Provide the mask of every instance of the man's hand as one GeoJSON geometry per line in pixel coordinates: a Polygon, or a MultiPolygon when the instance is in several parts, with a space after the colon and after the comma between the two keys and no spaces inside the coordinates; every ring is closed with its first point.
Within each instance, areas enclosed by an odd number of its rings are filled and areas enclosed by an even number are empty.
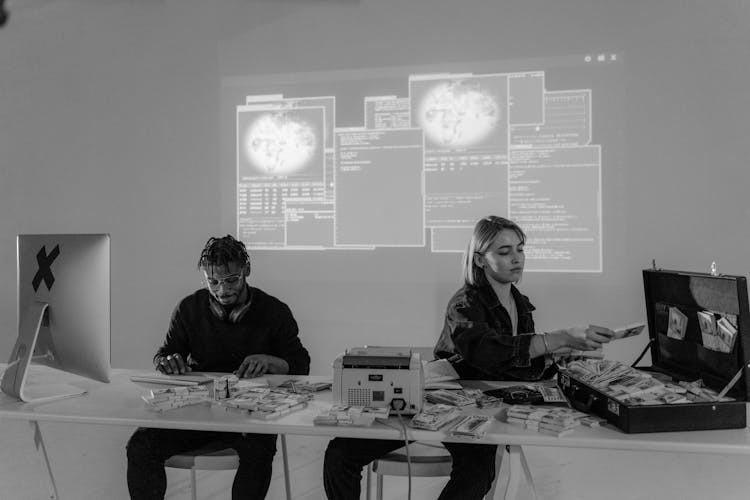
{"type": "Polygon", "coordinates": [[[263,354],[254,354],[246,357],[234,374],[239,378],[249,378],[261,376],[267,373],[287,373],[288,369],[287,363],[283,360],[274,356],[263,354]]]}
{"type": "Polygon", "coordinates": [[[155,359],[156,370],[162,373],[169,374],[183,374],[192,371],[190,367],[185,362],[179,353],[175,353],[167,356],[160,356],[155,359]]]}

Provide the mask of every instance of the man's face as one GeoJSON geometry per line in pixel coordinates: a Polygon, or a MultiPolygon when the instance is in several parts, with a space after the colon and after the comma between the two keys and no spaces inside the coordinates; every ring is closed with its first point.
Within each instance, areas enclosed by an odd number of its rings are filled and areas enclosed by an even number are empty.
{"type": "Polygon", "coordinates": [[[246,275],[246,269],[240,265],[235,263],[231,263],[227,266],[211,266],[202,268],[204,280],[211,295],[223,306],[233,306],[239,303],[243,295],[246,275]]]}

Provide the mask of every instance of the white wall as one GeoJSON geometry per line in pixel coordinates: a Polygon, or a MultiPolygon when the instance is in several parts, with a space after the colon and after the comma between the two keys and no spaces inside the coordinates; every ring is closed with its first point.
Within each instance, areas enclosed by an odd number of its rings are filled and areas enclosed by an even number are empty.
{"type": "MultiPolygon", "coordinates": [[[[750,8],[743,0],[635,2],[588,0],[541,1],[349,0],[94,1],[20,0],[9,5],[11,19],[0,35],[0,354],[8,356],[15,332],[15,234],[23,232],[108,232],[112,234],[112,362],[115,367],[149,367],[152,351],[161,342],[173,304],[200,284],[194,263],[206,237],[234,231],[232,172],[221,166],[220,79],[241,69],[247,75],[502,59],[543,54],[560,55],[598,50],[623,52],[625,59],[624,86],[626,158],[624,168],[602,174],[616,177],[617,192],[603,193],[612,203],[604,220],[604,272],[600,275],[527,273],[521,286],[537,306],[539,329],[596,321],[616,325],[644,318],[641,272],[654,259],[666,269],[706,270],[714,259],[723,273],[748,275],[750,206],[743,197],[750,178],[746,157],[746,126],[750,102],[745,86],[750,72],[750,8]]],[[[410,273],[394,272],[387,263],[396,256],[387,252],[350,256],[315,253],[254,251],[254,283],[287,301],[297,317],[316,372],[327,373],[333,355],[348,346],[364,343],[432,344],[441,326],[444,305],[459,283],[458,256],[429,260],[414,256],[410,273]]],[[[642,337],[610,346],[608,356],[630,360],[643,344],[642,337]]]]}
{"type": "MultiPolygon", "coordinates": [[[[723,273],[750,275],[750,204],[745,199],[750,180],[747,156],[747,118],[750,114],[750,5],[744,0],[629,2],[619,0],[231,0],[19,0],[6,2],[12,14],[8,25],[0,30],[0,359],[11,353],[16,327],[15,278],[15,235],[22,232],[108,232],[112,234],[112,362],[115,367],[145,368],[163,336],[172,306],[200,283],[194,265],[206,237],[233,231],[231,172],[221,170],[220,78],[239,68],[249,75],[500,59],[549,53],[555,55],[601,50],[625,53],[625,168],[615,173],[618,192],[608,194],[621,224],[605,227],[605,266],[602,275],[526,274],[522,286],[538,307],[537,320],[541,329],[577,322],[604,321],[616,325],[644,317],[640,270],[655,260],[666,269],[706,270],[714,259],[723,273]],[[628,247],[612,249],[615,234],[624,235],[628,247]]],[[[293,253],[255,252],[255,283],[287,301],[295,312],[316,373],[326,373],[333,354],[358,343],[431,344],[439,331],[444,304],[458,284],[458,258],[414,262],[414,273],[397,273],[383,265],[394,255],[386,253],[352,257],[293,253]]],[[[110,465],[123,462],[124,431],[108,442],[85,430],[112,453],[106,456],[84,447],[76,464],[116,485],[112,498],[124,497],[124,470],[110,465]]],[[[71,498],[102,498],[76,473],[58,479],[71,498]]],[[[609,357],[631,359],[644,339],[631,339],[608,349],[609,357]]],[[[638,455],[639,466],[664,469],[664,454],[638,455]]],[[[586,454],[565,450],[563,461],[572,463],[586,454]]],[[[683,482],[681,456],[670,477],[683,482]]],[[[746,489],[747,479],[735,473],[735,491],[746,489]]],[[[709,456],[695,460],[707,471],[716,462],[709,456]]],[[[69,454],[67,445],[51,449],[52,458],[69,454]]],[[[57,436],[82,431],[67,427],[58,429],[57,436]]],[[[717,484],[729,483],[731,477],[722,475],[717,484]]],[[[17,442],[0,433],[4,444],[17,442]]]]}

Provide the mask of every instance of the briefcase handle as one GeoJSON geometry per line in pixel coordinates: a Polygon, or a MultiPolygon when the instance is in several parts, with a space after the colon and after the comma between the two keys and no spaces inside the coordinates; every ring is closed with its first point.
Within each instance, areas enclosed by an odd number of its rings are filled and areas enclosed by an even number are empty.
{"type": "Polygon", "coordinates": [[[580,387],[573,387],[571,393],[570,398],[570,402],[574,409],[582,412],[589,413],[597,399],[593,393],[589,393],[584,395],[586,401],[582,401],[579,397],[579,394],[582,392],[580,387]]]}

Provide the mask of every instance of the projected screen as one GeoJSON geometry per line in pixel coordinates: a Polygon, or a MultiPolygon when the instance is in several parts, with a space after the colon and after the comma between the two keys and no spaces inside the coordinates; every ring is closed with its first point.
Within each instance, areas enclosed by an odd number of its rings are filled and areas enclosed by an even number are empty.
{"type": "Polygon", "coordinates": [[[236,166],[236,234],[251,249],[369,251],[385,246],[432,253],[462,253],[477,219],[493,213],[517,221],[528,235],[526,271],[602,272],[603,173],[614,173],[622,167],[620,54],[608,53],[537,59],[486,62],[435,67],[373,69],[227,78],[222,82],[225,113],[232,113],[236,166]]]}

